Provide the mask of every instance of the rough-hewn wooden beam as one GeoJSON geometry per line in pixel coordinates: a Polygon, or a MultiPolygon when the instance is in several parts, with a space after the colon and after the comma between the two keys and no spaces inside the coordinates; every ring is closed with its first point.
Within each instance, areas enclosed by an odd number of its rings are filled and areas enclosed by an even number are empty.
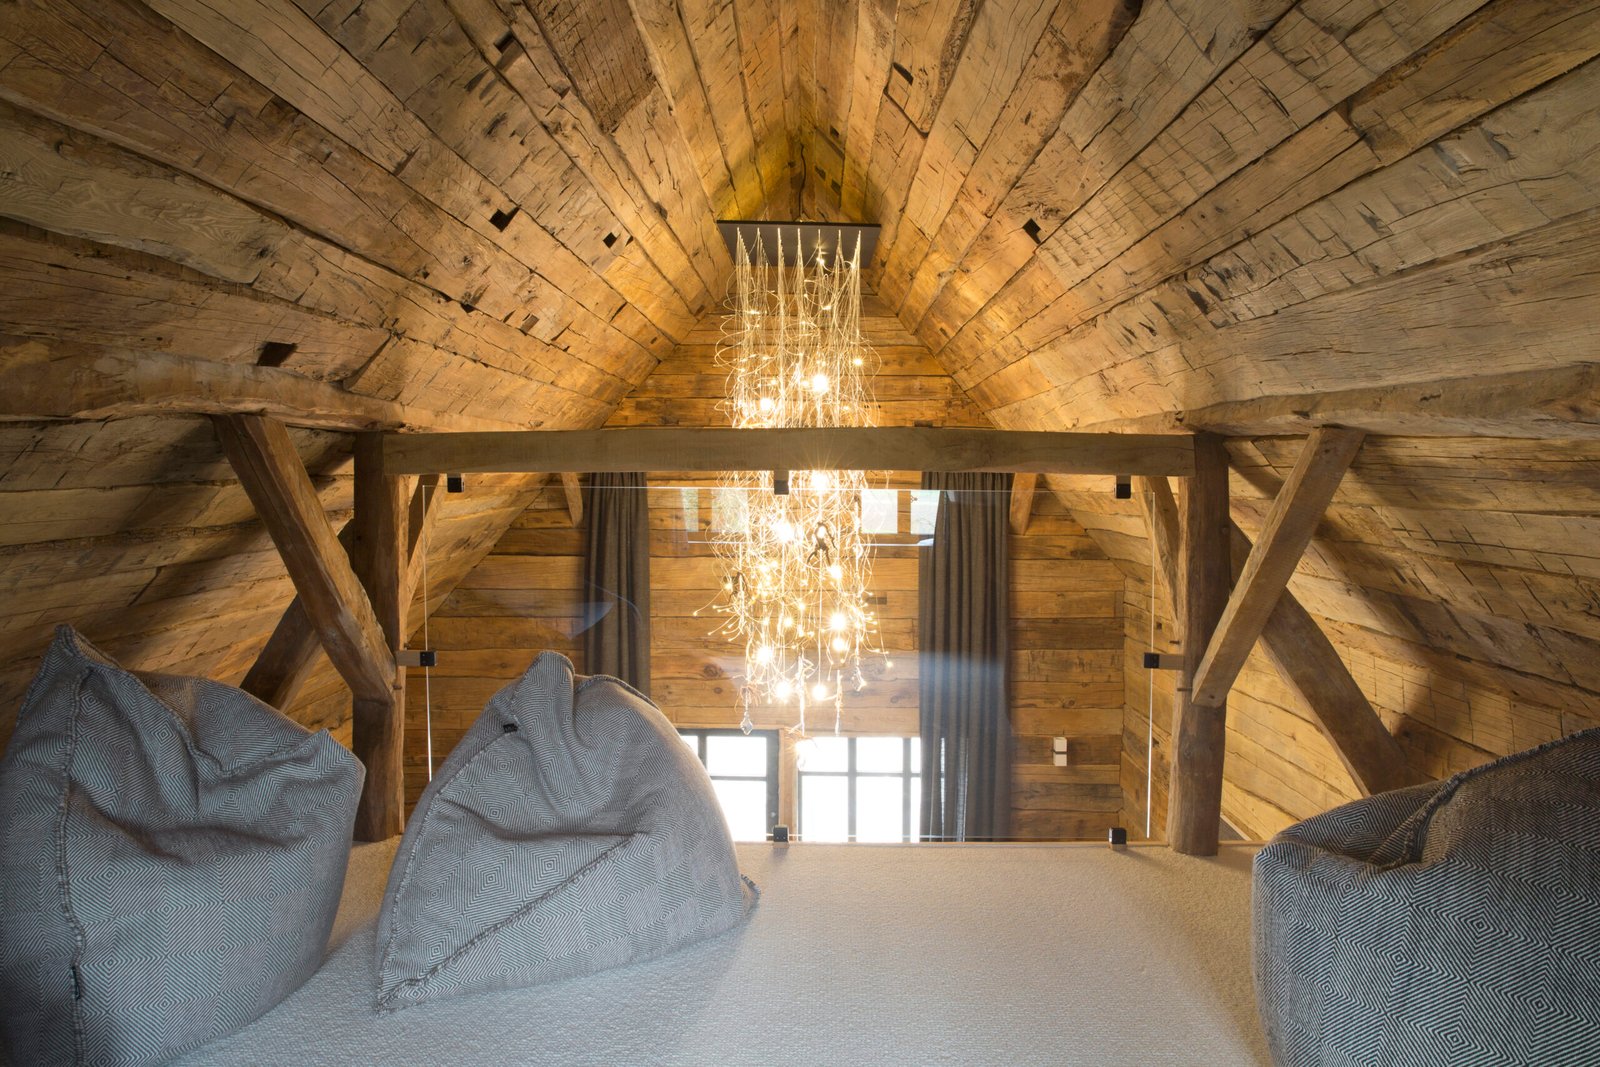
{"type": "Polygon", "coordinates": [[[1204,651],[1227,602],[1230,577],[1228,458],[1222,438],[1201,434],[1195,441],[1195,474],[1188,480],[1183,530],[1184,560],[1184,664],[1173,731],[1173,761],[1169,803],[1168,840],[1175,850],[1189,855],[1214,855],[1219,837],[1225,742],[1225,706],[1200,706],[1193,701],[1192,684],[1204,651]]]}
{"type": "Polygon", "coordinates": [[[1152,547],[1159,561],[1158,572],[1167,592],[1168,602],[1172,606],[1176,641],[1182,641],[1182,612],[1179,606],[1183,603],[1182,547],[1179,510],[1168,481],[1165,477],[1135,478],[1134,490],[1144,515],[1152,547]]]}
{"type": "Polygon", "coordinates": [[[560,475],[560,480],[567,506],[572,527],[578,527],[582,521],[583,512],[582,493],[578,475],[574,473],[567,472],[560,475]]]}
{"type": "Polygon", "coordinates": [[[315,662],[315,653],[322,645],[297,595],[285,611],[240,685],[249,694],[278,709],[287,711],[299,689],[310,675],[315,662]]]}
{"type": "Polygon", "coordinates": [[[1185,430],[1208,431],[1229,436],[1302,435],[1318,425],[1335,424],[1377,434],[1422,437],[1492,436],[1543,439],[1592,439],[1600,435],[1600,363],[1581,363],[1562,367],[1444,379],[1383,386],[1261,397],[1133,418],[1083,424],[1080,429],[1093,432],[1167,433],[1185,430]]]}
{"type": "Polygon", "coordinates": [[[704,470],[867,470],[1008,471],[1032,473],[1187,475],[1193,468],[1193,447],[1189,435],[1144,436],[897,427],[890,428],[724,429],[631,428],[584,431],[545,431],[388,435],[385,442],[385,462],[388,473],[704,470]]]}
{"type": "MultiPolygon", "coordinates": [[[[301,686],[311,674],[321,642],[298,594],[290,602],[240,685],[245,691],[278,709],[287,712],[301,686]]],[[[347,553],[355,531],[348,523],[338,536],[347,553]]]]}
{"type": "Polygon", "coordinates": [[[1032,473],[1019,473],[1014,478],[1011,493],[1009,518],[1011,533],[1019,536],[1025,534],[1030,520],[1039,475],[1032,473]]]}
{"type": "MultiPolygon", "coordinates": [[[[406,606],[402,598],[408,562],[408,502],[400,477],[383,474],[381,434],[365,433],[357,435],[354,448],[355,470],[353,534],[350,544],[350,557],[356,576],[364,587],[390,651],[404,643],[406,606]]],[[[354,826],[357,840],[383,840],[401,833],[404,827],[403,757],[405,673],[391,658],[391,691],[385,696],[357,694],[352,704],[352,750],[366,767],[366,779],[354,826]]]]}
{"type": "MultiPolygon", "coordinates": [[[[291,601],[241,684],[241,688],[276,708],[287,712],[302,685],[312,672],[321,643],[298,596],[291,601]]],[[[409,608],[419,581],[423,558],[418,549],[426,526],[438,509],[438,496],[433,490],[437,476],[425,476],[420,479],[411,497],[408,525],[408,563],[400,601],[408,613],[404,630],[410,632],[409,608]]],[[[347,524],[338,536],[347,552],[356,533],[353,525],[347,524]]]]}
{"type": "Polygon", "coordinates": [[[1277,495],[1263,525],[1262,531],[1244,566],[1194,677],[1192,699],[1198,705],[1220,708],[1273,611],[1365,435],[1361,431],[1320,427],[1309,436],[1297,461],[1277,495]]]}
{"type": "Polygon", "coordinates": [[[201,361],[155,352],[113,349],[0,334],[0,363],[8,367],[7,388],[0,392],[0,419],[100,419],[165,414],[265,414],[292,425],[330,429],[423,429],[446,432],[509,428],[510,423],[439,412],[353,393],[338,386],[283,369],[201,361]]]}
{"type": "MultiPolygon", "coordinates": [[[[1293,595],[1286,591],[1279,599],[1266,624],[1262,642],[1266,656],[1287,684],[1296,692],[1364,796],[1414,784],[1424,779],[1408,766],[1404,751],[1378,716],[1321,627],[1293,595]]],[[[1231,533],[1236,572],[1251,551],[1250,539],[1234,524],[1231,533]]]]}
{"type": "MultiPolygon", "coordinates": [[[[1261,638],[1265,654],[1280,676],[1297,694],[1364,796],[1416,783],[1421,777],[1407,765],[1404,752],[1371,706],[1327,636],[1291,592],[1285,591],[1272,611],[1261,638]]],[[[1181,539],[1177,510],[1165,480],[1155,479],[1135,488],[1153,490],[1156,535],[1168,586],[1181,585],[1177,554],[1169,548],[1181,539]]],[[[1231,565],[1237,579],[1253,549],[1250,540],[1236,524],[1230,523],[1231,565]]],[[[1181,593],[1171,600],[1175,617],[1180,616],[1181,593]]]]}
{"type": "Polygon", "coordinates": [[[388,700],[393,686],[394,656],[375,613],[326,517],[323,507],[283,424],[253,415],[216,416],[213,421],[222,447],[280,553],[306,613],[335,667],[359,698],[388,700]]]}
{"type": "Polygon", "coordinates": [[[407,612],[404,631],[409,636],[413,624],[409,614],[416,591],[426,566],[427,528],[433,523],[442,507],[437,475],[423,475],[418,479],[411,497],[408,525],[408,562],[402,589],[401,602],[403,610],[407,612]]]}

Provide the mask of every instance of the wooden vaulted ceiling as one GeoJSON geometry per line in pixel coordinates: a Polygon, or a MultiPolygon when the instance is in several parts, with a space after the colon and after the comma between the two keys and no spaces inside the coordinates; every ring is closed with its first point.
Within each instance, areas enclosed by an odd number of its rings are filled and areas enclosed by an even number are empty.
{"type": "MultiPolygon", "coordinates": [[[[1370,436],[1293,587],[1350,658],[1391,726],[1414,726],[1413,753],[1436,771],[1586,722],[1600,704],[1594,661],[1600,516],[1594,323],[1600,306],[1600,5],[1572,0],[601,0],[14,0],[0,19],[0,410],[0,588],[6,592],[0,698],[13,709],[51,621],[75,621],[135,665],[241,677],[293,593],[219,451],[205,413],[258,410],[287,420],[334,520],[348,514],[350,428],[596,427],[721,302],[731,269],[715,219],[807,217],[882,223],[871,287],[994,425],[1016,429],[1211,429],[1234,436],[1238,521],[1250,533],[1295,455],[1293,436],[1325,421],[1367,428],[1370,436]],[[1490,727],[1496,702],[1536,708],[1490,727]]],[[[437,597],[465,572],[527,501],[537,480],[503,477],[442,503],[429,537],[437,597]]],[[[1052,486],[1134,576],[1150,566],[1140,515],[1104,493],[1061,478],[1052,486]]]]}

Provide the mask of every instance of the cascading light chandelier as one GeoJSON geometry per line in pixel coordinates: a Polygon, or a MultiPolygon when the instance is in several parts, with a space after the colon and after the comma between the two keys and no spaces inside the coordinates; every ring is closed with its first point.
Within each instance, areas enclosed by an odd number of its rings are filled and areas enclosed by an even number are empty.
{"type": "MultiPolygon", "coordinates": [[[[863,657],[883,655],[870,593],[871,557],[861,524],[862,490],[869,486],[869,471],[795,471],[787,487],[773,484],[776,472],[732,472],[721,483],[737,514],[712,536],[724,573],[722,593],[713,607],[727,616],[715,633],[744,646],[744,674],[740,689],[744,730],[751,730],[753,705],[795,706],[800,730],[805,732],[807,708],[832,705],[837,730],[846,692],[864,688],[863,657]]],[[[736,265],[734,305],[725,322],[717,363],[728,371],[725,411],[735,428],[871,426],[876,408],[868,383],[877,359],[860,334],[862,229],[811,225],[727,224],[739,227],[729,239],[736,265]]]]}

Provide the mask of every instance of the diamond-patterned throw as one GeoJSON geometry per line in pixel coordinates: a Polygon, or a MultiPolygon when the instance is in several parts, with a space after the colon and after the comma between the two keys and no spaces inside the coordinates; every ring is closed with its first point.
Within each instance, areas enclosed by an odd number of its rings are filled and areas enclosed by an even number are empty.
{"type": "Polygon", "coordinates": [[[1600,812],[1600,730],[1589,730],[1434,783],[1365,798],[1288,828],[1257,854],[1254,867],[1254,965],[1259,1006],[1275,1061],[1282,1067],[1425,1065],[1505,1067],[1534,1064],[1552,1067],[1600,1064],[1600,812]]]}
{"type": "Polygon", "coordinates": [[[69,628],[61,627],[31,686],[0,769],[0,1027],[13,1064],[153,1065],[244,1025],[277,1004],[319,967],[342,887],[363,771],[356,759],[325,732],[311,733],[238,689],[206,680],[125,672],[69,628]]]}

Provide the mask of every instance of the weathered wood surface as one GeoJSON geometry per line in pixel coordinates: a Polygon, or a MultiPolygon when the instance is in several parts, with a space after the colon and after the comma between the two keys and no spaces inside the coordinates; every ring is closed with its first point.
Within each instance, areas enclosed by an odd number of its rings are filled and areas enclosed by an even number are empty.
{"type": "MultiPolygon", "coordinates": [[[[193,411],[264,413],[310,427],[446,429],[477,420],[522,429],[709,425],[717,396],[714,315],[730,270],[713,221],[730,213],[845,218],[884,225],[878,267],[882,423],[1147,433],[1204,430],[1237,436],[1235,519],[1253,534],[1293,457],[1268,437],[1338,423],[1374,434],[1290,583],[1421,772],[1443,773],[1589,719],[1595,699],[1596,392],[1591,323],[1600,292],[1600,6],[1592,0],[1318,0],[796,4],[782,0],[609,0],[575,7],[501,0],[419,0],[399,10],[376,2],[26,1],[0,19],[0,320],[9,390],[0,431],[0,587],[10,596],[0,692],[18,696],[50,622],[77,621],[132,665],[241,676],[293,596],[231,475],[200,456],[193,411]],[[659,361],[672,380],[632,396],[659,361]]],[[[1225,812],[1260,828],[1353,789],[1319,737],[1304,758],[1244,717],[1230,732],[1225,812]]],[[[443,502],[432,577],[438,592],[490,547],[537,480],[515,477],[443,502]]],[[[1132,578],[1150,578],[1139,506],[1048,482],[1132,578]]],[[[347,442],[303,429],[293,433],[330,520],[350,512],[347,442]]],[[[1258,693],[1275,675],[1248,660],[1234,697],[1294,733],[1309,719],[1258,693]]],[[[338,678],[318,665],[294,711],[339,726],[346,712],[338,678]]]]}
{"type": "Polygon", "coordinates": [[[1360,431],[1321,428],[1310,435],[1298,460],[1278,493],[1263,524],[1260,537],[1244,561],[1226,605],[1192,678],[1192,700],[1199,705],[1220,707],[1250,651],[1272,617],[1286,587],[1364,436],[1360,431]]]}
{"type": "Polygon", "coordinates": [[[1014,476],[1009,507],[1009,526],[1013,534],[1020,535],[1026,533],[1031,516],[1038,479],[1038,474],[1023,473],[1014,476]]]}
{"type": "Polygon", "coordinates": [[[1168,818],[1168,840],[1177,851],[1191,855],[1214,855],[1217,847],[1224,771],[1226,702],[1203,706],[1195,698],[1195,682],[1207,647],[1227,605],[1231,573],[1230,563],[1228,458],[1221,439],[1202,434],[1195,441],[1195,474],[1185,482],[1183,521],[1183,629],[1186,636],[1179,704],[1173,730],[1172,790],[1168,818]]]}
{"type": "Polygon", "coordinates": [[[353,694],[351,749],[367,770],[353,832],[357,840],[376,841],[399,835],[405,826],[403,760],[402,755],[406,701],[406,671],[394,657],[406,640],[408,603],[404,598],[408,565],[410,503],[403,479],[383,473],[382,434],[371,432],[357,434],[354,446],[354,513],[350,526],[349,558],[356,576],[367,595],[390,654],[389,668],[391,687],[386,699],[358,692],[353,694]]]}
{"type": "Polygon", "coordinates": [[[257,416],[221,416],[214,421],[219,442],[280,553],[307,615],[330,658],[358,699],[382,703],[390,700],[395,670],[393,651],[370,601],[326,516],[291,440],[281,423],[257,416]]]}
{"type": "Polygon", "coordinates": [[[394,474],[457,472],[562,472],[581,466],[592,471],[680,470],[685,471],[761,470],[894,470],[1063,472],[1112,474],[1187,475],[1193,467],[1189,436],[1083,435],[965,429],[879,426],[864,428],[705,429],[633,427],[582,431],[488,431],[472,433],[388,435],[385,440],[385,469],[394,474]]]}

